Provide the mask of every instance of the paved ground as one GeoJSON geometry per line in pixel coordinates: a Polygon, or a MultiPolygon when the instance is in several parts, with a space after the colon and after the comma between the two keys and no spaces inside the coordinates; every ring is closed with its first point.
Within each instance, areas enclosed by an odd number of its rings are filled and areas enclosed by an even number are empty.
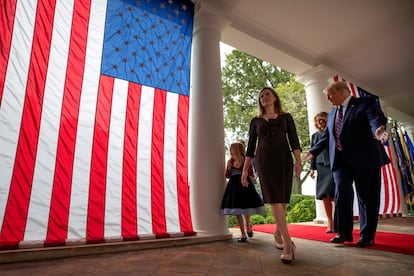
{"type": "MultiPolygon", "coordinates": [[[[46,260],[26,261],[4,264],[0,264],[0,275],[148,275],[263,275],[388,275],[413,275],[414,267],[414,256],[370,249],[339,245],[294,238],[297,249],[295,262],[289,265],[282,264],[279,259],[281,252],[273,246],[273,235],[255,232],[254,237],[243,244],[237,243],[238,230],[230,229],[234,233],[233,238],[224,241],[206,242],[199,237],[199,242],[194,239],[190,245],[188,240],[163,242],[163,248],[148,249],[149,245],[137,249],[131,247],[128,252],[100,254],[46,260]]],[[[414,216],[404,218],[388,218],[380,220],[379,230],[414,234],[414,216]]],[[[12,256],[16,262],[17,255],[9,256],[0,254],[0,259],[6,260],[12,256]]],[[[107,246],[102,246],[92,252],[107,252],[107,246]]],[[[47,251],[62,257],[62,251],[47,251]]],[[[42,255],[42,250],[32,254],[42,255]]],[[[64,249],[73,251],[77,249],[64,249]]]]}

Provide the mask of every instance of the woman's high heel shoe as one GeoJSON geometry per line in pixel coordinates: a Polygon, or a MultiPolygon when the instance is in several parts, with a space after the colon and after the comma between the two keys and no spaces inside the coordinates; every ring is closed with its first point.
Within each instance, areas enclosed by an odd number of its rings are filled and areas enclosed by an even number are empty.
{"type": "Polygon", "coordinates": [[[284,248],[282,237],[281,237],[279,232],[277,231],[274,232],[275,245],[277,249],[282,250],[283,250],[283,246],[284,248]],[[278,241],[282,240],[282,242],[281,243],[278,241]]]}
{"type": "Polygon", "coordinates": [[[292,240],[292,246],[291,253],[289,254],[282,254],[280,257],[281,261],[285,264],[288,264],[295,260],[294,256],[296,248],[295,244],[294,244],[292,240]]]}
{"type": "Polygon", "coordinates": [[[250,233],[249,231],[245,231],[247,232],[247,236],[250,238],[254,237],[253,236],[252,224],[250,222],[248,225],[248,229],[250,229],[250,233]]]}

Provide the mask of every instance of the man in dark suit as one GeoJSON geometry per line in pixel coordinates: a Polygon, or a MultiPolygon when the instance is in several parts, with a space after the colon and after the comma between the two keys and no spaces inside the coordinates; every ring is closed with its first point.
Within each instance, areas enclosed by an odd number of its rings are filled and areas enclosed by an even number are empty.
{"type": "Polygon", "coordinates": [[[330,102],[335,106],[328,116],[328,130],[318,143],[311,148],[304,159],[310,160],[321,152],[325,147],[329,145],[330,162],[335,184],[335,204],[334,227],[338,235],[331,239],[332,243],[352,242],[353,220],[353,200],[354,196],[352,185],[354,181],[358,199],[360,226],[360,238],[357,244],[361,246],[373,245],[377,226],[380,201],[381,166],[390,162],[382,144],[389,139],[389,134],[385,129],[387,120],[382,111],[377,98],[373,97],[356,98],[352,97],[346,82],[336,82],[327,87],[324,92],[330,102]]]}

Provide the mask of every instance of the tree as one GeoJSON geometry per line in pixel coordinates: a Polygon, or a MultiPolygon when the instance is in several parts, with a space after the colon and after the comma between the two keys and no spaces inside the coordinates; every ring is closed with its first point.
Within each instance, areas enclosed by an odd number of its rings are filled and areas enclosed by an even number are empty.
{"type": "MultiPolygon", "coordinates": [[[[258,114],[257,99],[259,90],[266,86],[274,87],[281,98],[284,110],[292,114],[295,122],[302,148],[304,150],[309,148],[310,144],[305,92],[303,86],[295,81],[295,75],[287,71],[260,59],[256,58],[238,50],[234,50],[226,56],[226,63],[222,70],[222,82],[224,109],[224,125],[225,129],[226,145],[237,139],[247,139],[250,119],[258,114]]],[[[294,187],[300,194],[300,190],[301,183],[294,183],[300,187],[294,187]]]]}

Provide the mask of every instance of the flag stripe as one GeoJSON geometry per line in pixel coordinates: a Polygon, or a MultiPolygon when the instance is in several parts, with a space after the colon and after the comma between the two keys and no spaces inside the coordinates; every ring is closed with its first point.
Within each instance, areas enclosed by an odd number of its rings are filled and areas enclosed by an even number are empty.
{"type": "Polygon", "coordinates": [[[74,158],[72,187],[70,203],[68,227],[71,231],[68,232],[68,239],[79,239],[86,237],[86,225],[88,210],[89,187],[91,162],[91,154],[98,93],[97,87],[99,87],[100,68],[102,52],[103,32],[105,24],[106,6],[106,1],[91,1],[90,16],[89,21],[84,74],[82,85],[78,124],[76,135],[75,154],[74,158]]]}
{"type": "Polygon", "coordinates": [[[188,129],[189,107],[189,98],[180,95],[179,98],[177,120],[177,153],[176,157],[177,177],[177,185],[178,195],[177,193],[179,208],[179,219],[181,228],[181,232],[185,232],[192,228],[192,223],[191,218],[189,197],[188,176],[188,129]]]}
{"type": "Polygon", "coordinates": [[[157,234],[166,232],[165,219],[165,200],[164,195],[165,195],[163,178],[164,170],[164,151],[163,153],[164,145],[165,110],[166,108],[166,94],[158,89],[155,89],[153,113],[152,133],[151,156],[151,204],[153,229],[153,233],[157,234]]]}
{"type": "Polygon", "coordinates": [[[114,79],[114,89],[112,101],[112,106],[109,131],[108,152],[108,164],[106,170],[107,172],[105,202],[105,215],[104,224],[105,228],[104,235],[105,237],[116,236],[121,237],[121,224],[122,216],[121,212],[122,202],[122,162],[119,161],[123,159],[126,109],[126,105],[128,92],[128,82],[124,80],[114,79]]]}
{"type": "Polygon", "coordinates": [[[152,233],[153,231],[152,223],[151,200],[151,177],[152,173],[151,168],[151,155],[152,133],[154,96],[154,89],[149,87],[143,86],[141,94],[140,108],[138,140],[139,147],[137,157],[138,155],[137,164],[137,196],[136,200],[137,204],[137,214],[138,218],[137,222],[138,226],[138,233],[152,233]],[[141,114],[151,114],[151,116],[144,116],[141,114]]]}
{"type": "MultiPolygon", "coordinates": [[[[56,3],[55,20],[50,49],[50,55],[46,79],[44,96],[39,135],[39,141],[34,172],[32,188],[27,221],[25,232],[25,239],[30,240],[45,240],[48,225],[49,211],[56,212],[60,210],[59,204],[51,204],[51,199],[56,159],[56,152],[58,137],[66,70],[66,61],[68,56],[68,52],[71,26],[70,21],[61,19],[70,19],[72,15],[73,1],[60,1],[56,3]]],[[[59,230],[60,226],[53,230],[59,230]]]]}
{"type": "MultiPolygon", "coordinates": [[[[30,1],[26,6],[19,1],[16,6],[16,11],[15,24],[22,26],[13,32],[9,58],[14,62],[8,62],[6,72],[3,97],[0,110],[0,127],[1,131],[0,148],[0,183],[1,187],[0,196],[0,225],[2,225],[2,232],[5,231],[4,220],[6,205],[8,205],[8,197],[11,188],[10,185],[13,174],[14,163],[23,109],[30,59],[31,47],[31,43],[33,35],[34,24],[36,16],[35,14],[36,10],[34,1],[30,1]]],[[[8,240],[2,234],[0,240],[8,240]]]]}
{"type": "Polygon", "coordinates": [[[177,150],[177,126],[178,112],[179,94],[173,93],[167,93],[166,110],[164,137],[164,172],[164,191],[165,203],[163,207],[165,214],[166,232],[180,232],[179,217],[179,209],[177,191],[178,189],[177,184],[177,166],[176,162],[177,150]]]}
{"type": "Polygon", "coordinates": [[[19,241],[23,239],[24,231],[26,225],[28,208],[32,184],[35,159],[37,149],[39,130],[47,68],[53,24],[47,20],[53,20],[53,13],[55,2],[51,1],[44,5],[38,4],[36,13],[35,28],[41,28],[43,33],[35,32],[33,38],[31,58],[28,74],[28,78],[23,110],[21,128],[19,136],[14,169],[10,187],[10,192],[7,206],[4,218],[2,232],[2,238],[9,240],[14,240],[19,241]]]}
{"type": "Polygon", "coordinates": [[[111,110],[108,109],[112,106],[112,97],[114,81],[112,78],[101,75],[99,86],[98,96],[93,139],[90,181],[87,222],[87,232],[86,236],[88,241],[94,241],[92,240],[102,241],[104,234],[104,221],[105,199],[106,182],[108,145],[109,135],[108,131],[110,123],[111,110]]]}
{"type": "Polygon", "coordinates": [[[129,83],[127,103],[125,126],[123,165],[123,177],[122,200],[122,236],[125,238],[136,238],[138,234],[137,231],[137,207],[136,203],[137,193],[137,179],[136,175],[137,165],[137,153],[138,131],[138,125],[139,111],[141,92],[141,86],[134,83],[129,83]]]}
{"type": "Polygon", "coordinates": [[[0,43],[0,105],[1,107],[4,85],[7,65],[10,52],[10,47],[12,36],[13,28],[13,24],[15,16],[16,6],[16,1],[3,0],[3,3],[0,7],[0,26],[2,26],[0,29],[0,38],[1,36],[0,43]]]}
{"type": "MultiPolygon", "coordinates": [[[[53,188],[48,228],[46,240],[49,243],[60,243],[64,242],[67,236],[68,226],[68,219],[70,200],[73,167],[76,135],[79,111],[80,95],[84,70],[85,51],[88,17],[82,16],[82,14],[89,14],[89,5],[81,5],[80,0],[73,0],[70,7],[66,12],[69,14],[64,17],[71,23],[70,17],[73,13],[73,22],[72,28],[69,32],[70,37],[68,55],[57,59],[57,61],[67,61],[66,65],[62,106],[61,116],[56,157],[56,163],[53,182],[53,188]],[[77,36],[75,32],[79,32],[77,36]]],[[[56,20],[60,21],[63,18],[59,15],[56,20]]]]}

